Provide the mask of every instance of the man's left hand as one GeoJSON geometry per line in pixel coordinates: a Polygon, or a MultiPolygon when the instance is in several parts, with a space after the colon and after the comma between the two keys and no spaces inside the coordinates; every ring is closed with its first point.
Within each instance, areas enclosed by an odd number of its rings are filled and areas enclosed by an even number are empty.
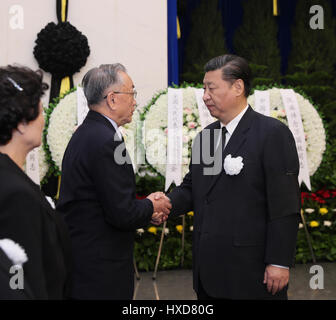
{"type": "Polygon", "coordinates": [[[162,212],[160,213],[154,213],[152,216],[151,224],[153,224],[157,226],[161,225],[164,222],[168,219],[168,216],[162,213],[162,212]]]}
{"type": "Polygon", "coordinates": [[[267,265],[264,275],[264,284],[267,284],[267,288],[268,292],[271,292],[273,296],[274,295],[278,292],[282,290],[288,283],[289,279],[289,269],[282,268],[275,266],[271,265],[267,265]]]}

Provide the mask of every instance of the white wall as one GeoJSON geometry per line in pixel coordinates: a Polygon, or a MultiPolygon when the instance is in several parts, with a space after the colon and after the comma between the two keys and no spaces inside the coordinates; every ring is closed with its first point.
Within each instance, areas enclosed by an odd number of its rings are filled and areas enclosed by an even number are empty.
{"type": "MultiPolygon", "coordinates": [[[[68,21],[87,36],[91,52],[86,65],[74,77],[75,86],[81,82],[83,75],[91,68],[104,63],[112,63],[119,62],[125,65],[135,84],[138,94],[137,102],[142,106],[149,101],[155,91],[167,87],[167,0],[69,0],[68,21]]],[[[57,22],[56,13],[56,0],[0,0],[0,66],[15,63],[26,65],[34,69],[39,68],[33,54],[33,50],[37,34],[47,23],[52,21],[57,22]],[[13,30],[10,24],[14,16],[8,12],[13,5],[19,5],[23,8],[24,18],[24,28],[13,30]]],[[[50,84],[50,74],[45,73],[45,80],[50,84]]],[[[43,102],[48,102],[46,97],[43,102]]]]}

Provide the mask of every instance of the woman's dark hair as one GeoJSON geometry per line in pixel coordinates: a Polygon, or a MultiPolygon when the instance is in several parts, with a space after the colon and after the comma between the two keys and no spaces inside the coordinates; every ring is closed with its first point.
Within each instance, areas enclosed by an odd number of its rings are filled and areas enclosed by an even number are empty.
{"type": "Polygon", "coordinates": [[[232,84],[235,80],[239,79],[243,80],[244,84],[245,92],[245,97],[249,96],[251,89],[251,71],[247,61],[243,58],[235,55],[228,54],[219,56],[212,59],[205,65],[204,70],[205,72],[219,70],[217,69],[222,69],[222,79],[228,81],[232,84]]]}
{"type": "Polygon", "coordinates": [[[39,114],[39,103],[44,91],[48,89],[48,85],[42,82],[43,75],[42,71],[39,70],[35,72],[27,67],[15,66],[10,65],[5,67],[0,67],[0,145],[6,145],[12,138],[12,131],[17,128],[18,124],[22,122],[29,122],[36,119],[39,114]]]}

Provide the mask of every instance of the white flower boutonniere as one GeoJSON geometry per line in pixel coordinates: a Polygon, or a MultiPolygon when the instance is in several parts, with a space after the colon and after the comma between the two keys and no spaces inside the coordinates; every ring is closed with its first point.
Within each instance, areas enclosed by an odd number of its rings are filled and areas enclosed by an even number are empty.
{"type": "Polygon", "coordinates": [[[24,250],[20,245],[9,239],[4,239],[0,240],[0,247],[15,266],[16,265],[22,266],[22,264],[28,261],[28,259],[26,254],[24,250]]]}
{"type": "Polygon", "coordinates": [[[244,165],[242,159],[243,161],[243,158],[239,156],[240,157],[233,158],[230,153],[229,155],[227,155],[224,161],[224,169],[227,175],[238,175],[242,169],[244,165]]]}

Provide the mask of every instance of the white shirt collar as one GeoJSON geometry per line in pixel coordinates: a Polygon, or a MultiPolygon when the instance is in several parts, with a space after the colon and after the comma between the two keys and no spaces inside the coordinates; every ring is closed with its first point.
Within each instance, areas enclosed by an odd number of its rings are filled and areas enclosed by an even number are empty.
{"type": "Polygon", "coordinates": [[[114,120],[108,117],[103,114],[102,114],[113,126],[115,129],[116,133],[117,133],[119,138],[120,138],[121,141],[122,139],[122,135],[118,127],[118,126],[114,120]]]}
{"type": "MultiPolygon", "coordinates": [[[[249,106],[248,104],[240,113],[225,126],[227,130],[230,135],[231,136],[238,125],[242,117],[243,117],[247,110],[249,106]]],[[[220,124],[221,128],[224,127],[224,123],[223,125],[220,121],[220,124]]]]}

